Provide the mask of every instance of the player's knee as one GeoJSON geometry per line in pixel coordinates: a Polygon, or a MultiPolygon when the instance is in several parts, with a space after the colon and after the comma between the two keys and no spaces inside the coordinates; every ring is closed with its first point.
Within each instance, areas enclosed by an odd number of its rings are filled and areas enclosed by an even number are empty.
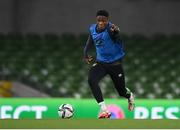
{"type": "Polygon", "coordinates": [[[90,86],[96,86],[98,83],[99,82],[95,79],[90,77],[89,79],[88,77],[88,82],[90,86]]]}

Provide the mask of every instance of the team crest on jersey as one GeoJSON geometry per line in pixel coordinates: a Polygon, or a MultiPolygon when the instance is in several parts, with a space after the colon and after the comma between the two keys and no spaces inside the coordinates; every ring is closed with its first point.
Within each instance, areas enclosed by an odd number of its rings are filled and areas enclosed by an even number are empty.
{"type": "Polygon", "coordinates": [[[97,46],[102,45],[104,43],[103,34],[101,34],[97,35],[94,39],[94,41],[97,46]]]}

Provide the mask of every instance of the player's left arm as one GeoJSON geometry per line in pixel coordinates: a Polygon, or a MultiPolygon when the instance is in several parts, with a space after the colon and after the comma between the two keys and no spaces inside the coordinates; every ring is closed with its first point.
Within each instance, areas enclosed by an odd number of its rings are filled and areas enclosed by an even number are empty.
{"type": "Polygon", "coordinates": [[[121,39],[120,35],[120,31],[119,27],[114,24],[112,24],[109,30],[109,34],[112,40],[115,41],[120,41],[121,39]]]}

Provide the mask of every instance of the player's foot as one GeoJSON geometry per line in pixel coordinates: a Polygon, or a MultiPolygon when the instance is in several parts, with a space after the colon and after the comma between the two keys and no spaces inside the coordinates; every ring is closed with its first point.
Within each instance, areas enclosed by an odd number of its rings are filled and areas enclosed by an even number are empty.
{"type": "Polygon", "coordinates": [[[134,96],[132,92],[131,93],[130,98],[128,100],[128,109],[129,111],[133,111],[135,107],[134,96]]]}
{"type": "Polygon", "coordinates": [[[106,118],[110,118],[111,117],[111,113],[108,111],[104,111],[100,113],[98,117],[100,119],[106,118]]]}

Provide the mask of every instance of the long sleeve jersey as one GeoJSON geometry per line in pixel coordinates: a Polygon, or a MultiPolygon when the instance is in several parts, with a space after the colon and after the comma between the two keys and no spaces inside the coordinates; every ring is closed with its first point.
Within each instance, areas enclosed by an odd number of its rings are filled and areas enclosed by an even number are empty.
{"type": "Polygon", "coordinates": [[[121,39],[120,38],[119,30],[117,30],[113,32],[110,31],[112,24],[109,22],[107,26],[103,31],[99,32],[98,32],[96,24],[91,25],[90,28],[90,33],[87,40],[86,44],[84,48],[84,57],[86,57],[88,56],[88,52],[90,48],[94,45],[96,49],[96,60],[100,62],[110,63],[120,59],[124,57],[125,53],[123,49],[123,43],[121,39]]]}

